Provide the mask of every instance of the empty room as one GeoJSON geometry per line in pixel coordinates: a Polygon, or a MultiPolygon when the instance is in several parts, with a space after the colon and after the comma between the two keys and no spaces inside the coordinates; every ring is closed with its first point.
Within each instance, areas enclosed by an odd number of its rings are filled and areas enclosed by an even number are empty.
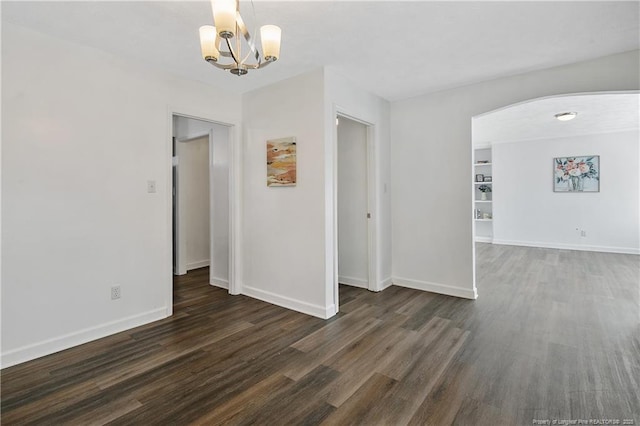
{"type": "Polygon", "coordinates": [[[38,424],[423,425],[639,424],[640,412],[640,1],[321,1],[215,0],[211,1],[0,1],[2,46],[0,422],[9,425],[38,424]]]}

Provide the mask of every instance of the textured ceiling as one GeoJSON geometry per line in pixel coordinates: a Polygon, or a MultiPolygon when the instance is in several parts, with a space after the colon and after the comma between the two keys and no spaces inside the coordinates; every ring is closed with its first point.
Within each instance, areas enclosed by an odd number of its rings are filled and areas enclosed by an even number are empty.
{"type": "Polygon", "coordinates": [[[615,132],[629,130],[638,130],[640,126],[640,94],[617,93],[615,94],[594,94],[576,95],[546,98],[523,103],[509,107],[474,118],[473,123],[473,137],[474,145],[478,145],[546,139],[615,132]],[[577,117],[570,121],[562,122],[555,119],[554,115],[563,112],[578,112],[577,117]]]}
{"type": "MultiPolygon", "coordinates": [[[[489,2],[427,1],[399,2],[288,1],[284,2],[254,1],[257,25],[272,23],[283,27],[282,59],[267,68],[239,78],[215,69],[200,59],[198,26],[213,23],[209,2],[166,1],[122,2],[75,1],[71,2],[12,2],[2,1],[2,20],[24,26],[65,39],[93,46],[108,52],[140,61],[171,73],[223,87],[235,93],[242,93],[323,66],[331,66],[363,88],[391,101],[477,82],[589,59],[640,48],[639,2],[598,2],[489,2]]],[[[240,2],[244,19],[252,21],[252,3],[240,2]]]]}

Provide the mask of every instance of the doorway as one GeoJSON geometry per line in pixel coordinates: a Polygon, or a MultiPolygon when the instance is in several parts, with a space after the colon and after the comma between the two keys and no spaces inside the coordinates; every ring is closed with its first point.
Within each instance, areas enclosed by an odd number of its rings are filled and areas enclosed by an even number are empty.
{"type": "Polygon", "coordinates": [[[637,254],[640,249],[638,211],[640,190],[637,177],[638,161],[638,122],[640,93],[636,91],[592,92],[555,95],[524,101],[472,117],[472,128],[474,213],[472,218],[474,289],[481,283],[489,261],[490,244],[554,249],[637,254]],[[605,164],[625,164],[625,166],[606,170],[605,179],[600,181],[600,158],[605,164]],[[482,186],[489,194],[483,197],[478,190],[482,186]],[[576,120],[561,120],[564,115],[571,115],[576,120]],[[615,185],[609,186],[611,182],[627,182],[624,186],[615,185]]]}
{"type": "Polygon", "coordinates": [[[369,159],[370,155],[369,126],[364,123],[339,114],[336,119],[337,131],[337,265],[338,283],[373,290],[375,289],[374,276],[371,270],[373,265],[371,259],[372,251],[371,220],[372,202],[370,194],[370,187],[371,165],[369,159]]]}
{"type": "Polygon", "coordinates": [[[229,175],[230,169],[230,127],[213,122],[174,114],[172,118],[173,128],[173,189],[172,193],[173,229],[173,243],[174,275],[182,275],[193,269],[209,267],[209,284],[229,289],[230,229],[229,213],[230,207],[229,175]]]}

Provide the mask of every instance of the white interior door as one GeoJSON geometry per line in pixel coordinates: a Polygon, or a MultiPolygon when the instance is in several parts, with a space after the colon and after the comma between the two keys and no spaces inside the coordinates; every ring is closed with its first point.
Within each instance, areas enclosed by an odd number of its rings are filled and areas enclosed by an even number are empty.
{"type": "Polygon", "coordinates": [[[179,273],[185,273],[190,270],[210,265],[210,216],[210,168],[209,135],[178,143],[177,152],[179,160],[178,167],[178,234],[179,258],[178,267],[179,273]]]}
{"type": "Polygon", "coordinates": [[[210,142],[210,175],[211,195],[210,200],[211,224],[210,239],[211,243],[210,262],[210,284],[224,288],[229,288],[230,232],[230,219],[229,214],[230,210],[229,189],[230,170],[229,163],[230,158],[229,127],[213,124],[209,134],[210,142]]]}
{"type": "Polygon", "coordinates": [[[369,268],[368,205],[367,126],[363,124],[340,116],[337,132],[337,151],[338,165],[337,188],[338,244],[338,283],[365,288],[369,288],[369,268]]]}

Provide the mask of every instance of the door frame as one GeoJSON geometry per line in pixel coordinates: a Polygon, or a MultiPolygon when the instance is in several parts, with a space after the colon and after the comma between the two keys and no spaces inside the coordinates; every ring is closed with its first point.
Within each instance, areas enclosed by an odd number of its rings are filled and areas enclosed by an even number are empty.
{"type": "MultiPolygon", "coordinates": [[[[342,117],[364,125],[366,129],[367,205],[369,217],[367,223],[367,235],[368,283],[367,290],[372,291],[380,291],[377,270],[377,219],[379,215],[377,200],[377,178],[375,140],[375,124],[362,119],[339,106],[334,105],[333,112],[333,119],[342,117]]],[[[333,179],[333,277],[334,305],[337,313],[339,310],[338,253],[338,174],[338,140],[337,125],[333,125],[333,168],[332,173],[333,179]]]]}
{"type": "MultiPolygon", "coordinates": [[[[173,188],[173,117],[176,116],[200,120],[227,127],[228,133],[229,177],[228,181],[229,207],[229,283],[228,287],[229,294],[236,295],[241,293],[241,249],[240,245],[241,225],[240,183],[241,175],[241,150],[239,124],[231,120],[222,120],[199,111],[194,111],[188,108],[169,106],[167,110],[166,166],[168,171],[166,182],[167,188],[173,188]]],[[[167,225],[166,240],[166,252],[165,257],[167,264],[165,271],[166,281],[164,285],[165,291],[166,314],[170,317],[173,313],[173,198],[172,190],[166,190],[166,221],[167,225]]],[[[209,161],[211,162],[213,151],[211,147],[211,135],[209,135],[210,155],[209,161]]]]}

